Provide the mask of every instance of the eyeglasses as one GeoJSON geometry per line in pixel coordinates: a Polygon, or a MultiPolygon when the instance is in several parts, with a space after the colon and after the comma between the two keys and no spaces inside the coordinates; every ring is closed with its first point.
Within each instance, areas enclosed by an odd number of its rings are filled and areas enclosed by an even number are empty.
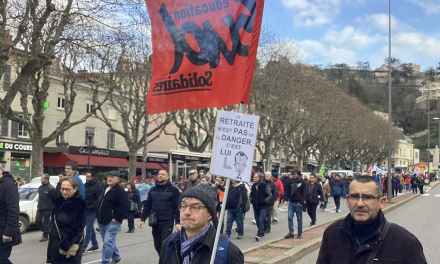
{"type": "Polygon", "coordinates": [[[357,203],[361,197],[363,201],[364,202],[366,203],[371,202],[376,199],[380,199],[382,197],[378,196],[376,198],[376,196],[365,194],[361,196],[358,194],[352,194],[348,195],[349,199],[357,203]]]}
{"type": "Polygon", "coordinates": [[[201,208],[206,208],[206,206],[199,206],[191,205],[189,206],[180,204],[178,207],[179,210],[182,211],[187,211],[185,210],[189,207],[191,212],[194,213],[195,213],[199,212],[201,208]]]}
{"type": "Polygon", "coordinates": [[[61,192],[70,192],[74,189],[70,188],[61,188],[61,190],[60,188],[61,192]]]}

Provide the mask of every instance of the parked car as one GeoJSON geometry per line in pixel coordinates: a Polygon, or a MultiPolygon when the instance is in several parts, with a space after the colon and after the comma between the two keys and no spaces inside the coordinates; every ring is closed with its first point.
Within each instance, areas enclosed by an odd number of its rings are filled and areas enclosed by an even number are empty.
{"type": "MultiPolygon", "coordinates": [[[[35,177],[31,182],[20,187],[18,191],[20,200],[19,199],[20,212],[19,221],[20,227],[20,231],[22,234],[26,232],[29,227],[36,224],[36,216],[38,201],[38,189],[41,185],[41,177],[35,177]]],[[[59,176],[50,176],[50,182],[55,188],[59,180],[59,176]]],[[[85,183],[86,179],[85,175],[79,175],[80,179],[85,183]]]]}

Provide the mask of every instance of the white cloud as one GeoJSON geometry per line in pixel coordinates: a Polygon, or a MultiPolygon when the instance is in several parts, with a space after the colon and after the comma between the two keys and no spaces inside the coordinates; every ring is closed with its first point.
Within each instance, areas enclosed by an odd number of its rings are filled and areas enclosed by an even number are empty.
{"type": "Polygon", "coordinates": [[[281,0],[284,7],[295,10],[296,14],[294,16],[294,27],[309,27],[322,25],[327,24],[331,22],[338,16],[340,12],[341,0],[281,0]]]}
{"type": "Polygon", "coordinates": [[[325,36],[325,40],[329,43],[333,45],[346,47],[353,48],[363,48],[379,42],[384,40],[383,36],[378,35],[370,36],[364,33],[363,30],[353,28],[352,26],[346,26],[342,31],[338,31],[332,30],[328,31],[325,36]]]}
{"type": "Polygon", "coordinates": [[[440,14],[440,2],[437,0],[406,0],[425,9],[427,14],[431,15],[432,14],[440,14]]]}
{"type": "Polygon", "coordinates": [[[341,63],[354,64],[356,60],[355,59],[356,55],[354,51],[342,48],[337,47],[332,45],[326,45],[314,40],[303,40],[301,41],[297,41],[298,46],[304,51],[306,57],[314,59],[318,55],[322,57],[325,61],[333,63],[341,63]]]}
{"type": "MultiPolygon", "coordinates": [[[[385,32],[389,32],[389,14],[384,14],[377,13],[370,15],[366,15],[365,17],[361,18],[357,18],[356,22],[361,23],[366,23],[365,27],[370,28],[377,28],[385,32]]],[[[402,22],[397,18],[395,16],[391,15],[391,26],[392,30],[412,30],[414,29],[410,26],[402,22]]]]}

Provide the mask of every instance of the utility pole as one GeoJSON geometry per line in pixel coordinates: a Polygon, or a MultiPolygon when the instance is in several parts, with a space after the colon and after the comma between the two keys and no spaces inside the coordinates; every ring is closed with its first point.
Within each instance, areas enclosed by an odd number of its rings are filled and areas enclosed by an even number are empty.
{"type": "Polygon", "coordinates": [[[392,100],[391,99],[391,91],[392,87],[391,82],[391,32],[391,0],[389,0],[389,51],[388,72],[389,93],[388,98],[388,115],[389,113],[388,122],[388,170],[387,191],[387,200],[391,202],[392,196],[392,186],[391,165],[391,155],[392,151],[391,146],[391,130],[392,132],[391,117],[392,111],[391,104],[392,100]]]}

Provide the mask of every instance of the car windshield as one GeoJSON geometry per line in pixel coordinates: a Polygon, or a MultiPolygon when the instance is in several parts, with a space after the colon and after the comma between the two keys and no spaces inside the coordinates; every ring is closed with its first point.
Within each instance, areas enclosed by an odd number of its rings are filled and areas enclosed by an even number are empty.
{"type": "Polygon", "coordinates": [[[29,201],[34,199],[38,192],[38,189],[36,188],[23,188],[19,190],[19,195],[20,201],[29,201]]]}

